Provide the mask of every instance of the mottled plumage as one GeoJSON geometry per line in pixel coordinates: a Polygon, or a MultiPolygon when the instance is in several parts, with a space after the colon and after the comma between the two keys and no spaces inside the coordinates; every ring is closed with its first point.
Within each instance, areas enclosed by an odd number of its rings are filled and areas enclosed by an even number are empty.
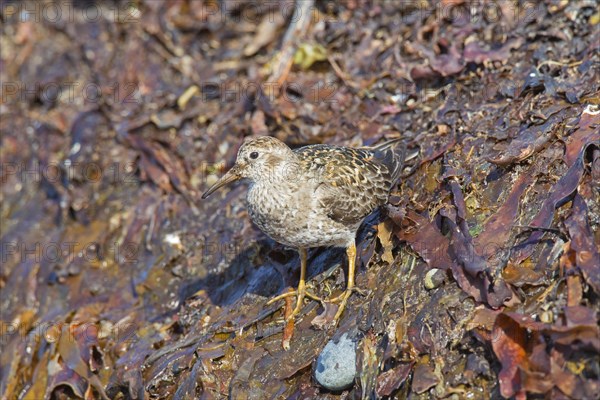
{"type": "MultiPolygon", "coordinates": [[[[254,223],[266,234],[282,244],[299,249],[303,259],[301,277],[302,288],[307,248],[325,246],[342,246],[353,252],[356,233],[364,219],[376,209],[387,202],[390,191],[400,176],[403,162],[404,152],[396,148],[399,140],[393,140],[375,147],[353,148],[322,144],[306,146],[293,150],[274,137],[257,137],[245,141],[238,152],[236,165],[204,194],[203,199],[220,187],[235,180],[244,179],[249,181],[247,198],[249,215],[254,223]]],[[[353,283],[354,259],[352,257],[349,278],[349,292],[353,283]]],[[[349,294],[342,301],[341,311],[349,294]]],[[[299,293],[299,303],[305,293],[299,293]]],[[[300,303],[294,313],[299,311],[300,303]]]]}

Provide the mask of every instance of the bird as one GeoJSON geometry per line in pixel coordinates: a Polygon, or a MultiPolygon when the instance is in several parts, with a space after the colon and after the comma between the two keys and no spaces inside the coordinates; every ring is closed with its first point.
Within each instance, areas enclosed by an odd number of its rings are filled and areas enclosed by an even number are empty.
{"type": "Polygon", "coordinates": [[[338,296],[325,301],[339,304],[333,320],[337,324],[353,291],[355,291],[356,237],[359,228],[365,219],[377,209],[387,203],[392,189],[400,178],[404,162],[405,146],[400,146],[401,138],[393,139],[372,147],[348,147],[326,144],[314,144],[292,149],[282,141],[272,136],[247,137],[239,149],[235,163],[227,172],[202,195],[203,200],[220,188],[238,180],[246,180],[249,184],[247,194],[247,210],[252,221],[262,232],[277,242],[297,250],[300,257],[300,276],[297,290],[284,293],[271,299],[267,305],[289,296],[296,296],[296,306],[285,321],[293,320],[301,310],[305,297],[320,301],[324,300],[306,290],[307,249],[317,247],[345,247],[348,260],[348,270],[346,290],[338,296]]]}

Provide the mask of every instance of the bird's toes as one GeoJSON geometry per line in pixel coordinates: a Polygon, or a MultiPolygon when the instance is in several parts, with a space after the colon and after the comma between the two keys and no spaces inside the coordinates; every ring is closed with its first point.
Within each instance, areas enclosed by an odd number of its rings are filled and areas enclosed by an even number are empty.
{"type": "Polygon", "coordinates": [[[284,299],[291,296],[297,296],[297,290],[292,290],[294,291],[289,291],[280,295],[277,296],[267,301],[266,305],[270,305],[276,302],[276,301],[284,299]]]}
{"type": "Polygon", "coordinates": [[[347,289],[342,296],[338,306],[338,309],[334,317],[334,324],[338,322],[343,312],[344,311],[348,300],[353,291],[352,289],[347,289]]]}

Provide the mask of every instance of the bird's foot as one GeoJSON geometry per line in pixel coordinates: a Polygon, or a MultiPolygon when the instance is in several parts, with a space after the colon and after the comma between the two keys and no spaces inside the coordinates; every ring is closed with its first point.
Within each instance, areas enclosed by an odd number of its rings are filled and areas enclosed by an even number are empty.
{"type": "Polygon", "coordinates": [[[303,301],[305,297],[312,299],[321,303],[337,303],[338,308],[333,320],[336,325],[346,306],[348,300],[352,293],[356,292],[363,296],[367,294],[365,292],[357,287],[348,288],[339,295],[333,298],[327,298],[325,299],[317,296],[310,292],[304,287],[300,287],[296,290],[291,290],[275,297],[269,300],[266,304],[270,305],[280,300],[293,296],[297,297],[296,305],[290,314],[286,317],[285,321],[288,322],[294,320],[301,310],[303,305],[303,301]]]}
{"type": "Polygon", "coordinates": [[[273,298],[268,301],[266,305],[270,305],[279,300],[284,299],[288,297],[294,296],[297,298],[296,305],[294,309],[291,314],[286,317],[286,322],[294,319],[297,314],[301,311],[303,304],[303,299],[306,297],[321,302],[325,301],[321,298],[308,291],[307,291],[305,287],[299,287],[297,290],[289,291],[273,298]]]}
{"type": "Polygon", "coordinates": [[[357,287],[351,287],[353,288],[348,288],[343,292],[339,295],[333,298],[323,300],[326,302],[331,303],[338,303],[342,301],[345,297],[347,301],[347,298],[353,293],[351,292],[356,292],[362,296],[366,296],[367,293],[361,289],[357,287]]]}
{"type": "Polygon", "coordinates": [[[334,324],[338,322],[346,306],[347,301],[353,291],[352,289],[347,289],[341,296],[339,300],[338,309],[334,317],[334,324]]]}
{"type": "Polygon", "coordinates": [[[352,287],[346,289],[343,293],[336,297],[331,299],[325,300],[330,303],[338,303],[338,308],[333,320],[334,323],[337,324],[346,306],[348,300],[352,293],[356,292],[363,296],[367,294],[360,289],[356,287],[352,287]]]}
{"type": "MultiPolygon", "coordinates": [[[[269,300],[269,301],[265,304],[270,305],[274,303],[279,300],[292,296],[296,296],[296,298],[299,294],[299,290],[292,290],[294,291],[289,291],[280,295],[277,296],[269,300]]],[[[321,302],[325,300],[305,290],[302,296],[305,297],[321,302]]]]}

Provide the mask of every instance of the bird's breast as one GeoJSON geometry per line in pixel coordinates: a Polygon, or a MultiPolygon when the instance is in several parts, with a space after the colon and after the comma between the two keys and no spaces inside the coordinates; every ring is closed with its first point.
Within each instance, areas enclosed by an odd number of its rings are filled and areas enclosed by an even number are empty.
{"type": "Polygon", "coordinates": [[[291,247],[312,247],[338,245],[343,245],[354,238],[356,228],[342,226],[329,218],[325,212],[320,207],[316,198],[314,188],[306,187],[299,187],[292,182],[282,184],[276,188],[255,184],[249,188],[247,199],[250,218],[259,229],[276,241],[291,247]]]}
{"type": "Polygon", "coordinates": [[[299,206],[298,192],[294,188],[290,188],[283,185],[275,187],[268,187],[256,184],[250,187],[247,195],[249,214],[254,223],[264,232],[276,240],[281,241],[288,233],[292,228],[291,226],[306,218],[306,209],[299,206]]]}

